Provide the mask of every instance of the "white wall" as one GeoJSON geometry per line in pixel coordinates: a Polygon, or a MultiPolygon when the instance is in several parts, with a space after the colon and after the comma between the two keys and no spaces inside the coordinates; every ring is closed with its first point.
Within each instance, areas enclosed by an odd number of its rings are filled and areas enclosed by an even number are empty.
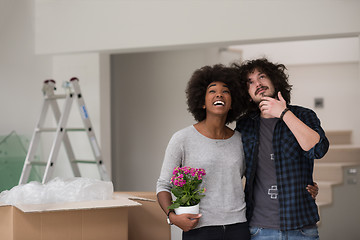
{"type": "Polygon", "coordinates": [[[360,89],[359,62],[354,63],[321,64],[290,66],[289,69],[291,83],[294,85],[292,103],[305,106],[315,110],[319,117],[325,130],[353,130],[352,142],[360,147],[360,128],[359,124],[360,116],[360,112],[354,109],[358,108],[357,103],[358,93],[357,89],[360,89]],[[324,108],[314,108],[314,99],[320,97],[324,99],[324,108]]]}
{"type": "Polygon", "coordinates": [[[178,0],[167,1],[159,0],[134,1],[114,0],[74,0],[70,1],[36,0],[36,53],[56,53],[90,51],[116,51],[120,52],[147,51],[151,49],[172,49],[176,47],[197,46],[242,43],[247,43],[293,39],[303,39],[322,38],[332,36],[341,36],[358,35],[360,31],[360,2],[348,0],[340,1],[327,1],[281,0],[273,1],[261,0],[251,1],[241,0],[237,1],[205,0],[188,1],[178,0]]]}
{"type": "Polygon", "coordinates": [[[318,39],[299,41],[286,41],[270,43],[235,45],[230,46],[225,49],[228,52],[236,53],[241,52],[244,59],[252,59],[262,57],[265,55],[269,57],[272,61],[285,63],[287,66],[292,65],[302,65],[332,63],[356,62],[359,61],[360,51],[360,40],[358,35],[354,37],[332,38],[318,39]]]}
{"type": "Polygon", "coordinates": [[[52,64],[50,56],[41,56],[35,55],[35,36],[34,19],[35,15],[34,10],[34,1],[21,0],[17,1],[9,0],[1,0],[0,3],[0,103],[1,108],[0,135],[7,135],[13,130],[22,135],[31,136],[34,128],[39,116],[42,100],[42,94],[41,90],[43,81],[52,77],[52,64]]]}

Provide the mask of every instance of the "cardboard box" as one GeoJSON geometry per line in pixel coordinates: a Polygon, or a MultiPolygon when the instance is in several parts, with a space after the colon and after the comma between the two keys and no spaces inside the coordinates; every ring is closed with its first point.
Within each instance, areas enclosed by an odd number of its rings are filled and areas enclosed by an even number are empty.
{"type": "Polygon", "coordinates": [[[157,201],[156,192],[117,192],[113,194],[117,194],[120,196],[126,196],[130,199],[134,200],[141,204],[141,206],[134,208],[129,208],[129,219],[128,232],[129,240],[171,240],[171,228],[167,223],[165,214],[159,205],[157,201]]]}
{"type": "Polygon", "coordinates": [[[128,240],[128,230],[129,222],[128,213],[130,208],[142,206],[141,204],[124,197],[117,197],[112,200],[67,203],[47,204],[18,205],[14,206],[0,205],[0,239],[5,240],[84,240],[100,239],[109,240],[115,239],[118,240],[128,240]]]}

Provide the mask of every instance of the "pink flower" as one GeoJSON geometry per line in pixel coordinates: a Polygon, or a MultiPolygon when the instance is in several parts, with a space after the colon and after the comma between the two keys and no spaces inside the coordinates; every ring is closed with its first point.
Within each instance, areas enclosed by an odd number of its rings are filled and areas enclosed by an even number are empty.
{"type": "Polygon", "coordinates": [[[204,188],[200,188],[202,182],[202,178],[205,174],[205,170],[201,168],[192,168],[188,166],[182,167],[175,167],[173,171],[173,175],[170,181],[173,185],[171,192],[175,195],[176,199],[170,207],[173,209],[179,206],[179,205],[184,206],[192,206],[199,203],[201,198],[202,198],[206,195],[201,194],[207,190],[204,188]]]}
{"type": "Polygon", "coordinates": [[[179,171],[179,167],[175,167],[173,173],[173,175],[176,175],[179,171]]]}

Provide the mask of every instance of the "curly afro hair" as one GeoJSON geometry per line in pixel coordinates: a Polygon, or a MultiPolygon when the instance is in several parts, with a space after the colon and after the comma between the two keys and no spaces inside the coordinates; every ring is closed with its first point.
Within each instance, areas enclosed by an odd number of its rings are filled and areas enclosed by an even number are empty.
{"type": "MultiPolygon", "coordinates": [[[[273,63],[269,62],[266,58],[261,58],[259,59],[246,61],[240,64],[234,62],[231,67],[237,68],[241,83],[242,88],[248,89],[248,74],[252,73],[256,68],[260,72],[264,73],[268,76],[275,88],[275,93],[280,91],[287,104],[290,104],[291,96],[292,85],[289,84],[288,79],[287,68],[282,64],[273,63]]],[[[248,111],[259,111],[257,104],[252,101],[248,101],[247,100],[247,105],[248,111]]],[[[249,94],[247,94],[248,100],[251,99],[249,94]]]]}
{"type": "Polygon", "coordinates": [[[187,103],[188,107],[188,111],[194,116],[195,120],[199,122],[204,120],[206,117],[206,110],[202,108],[205,103],[205,97],[207,89],[210,83],[218,81],[226,84],[229,88],[232,100],[232,107],[229,111],[227,116],[226,123],[230,123],[238,119],[241,115],[245,113],[246,100],[247,92],[247,88],[241,88],[240,83],[240,79],[237,70],[234,68],[226,67],[221,64],[217,64],[212,66],[205,66],[201,68],[196,70],[191,77],[187,85],[186,90],[187,103]]]}

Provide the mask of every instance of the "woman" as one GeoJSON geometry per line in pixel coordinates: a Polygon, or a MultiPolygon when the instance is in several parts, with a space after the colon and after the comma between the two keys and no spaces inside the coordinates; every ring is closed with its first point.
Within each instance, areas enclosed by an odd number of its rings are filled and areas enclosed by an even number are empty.
{"type": "Polygon", "coordinates": [[[225,125],[235,120],[242,114],[246,92],[240,88],[238,77],[233,69],[218,64],[213,66],[205,66],[195,71],[188,83],[186,91],[188,108],[198,123],[174,133],[167,147],[160,176],[157,183],[157,193],[159,204],[167,215],[170,222],[183,230],[183,240],[195,239],[199,240],[204,239],[208,240],[229,239],[245,240],[250,239],[250,235],[245,215],[246,208],[244,198],[244,193],[241,179],[245,169],[241,135],[225,125]],[[170,179],[175,166],[189,166],[195,168],[203,168],[207,172],[201,187],[207,188],[206,195],[200,202],[200,214],[184,214],[178,215],[167,209],[171,204],[171,188],[170,179]]]}

